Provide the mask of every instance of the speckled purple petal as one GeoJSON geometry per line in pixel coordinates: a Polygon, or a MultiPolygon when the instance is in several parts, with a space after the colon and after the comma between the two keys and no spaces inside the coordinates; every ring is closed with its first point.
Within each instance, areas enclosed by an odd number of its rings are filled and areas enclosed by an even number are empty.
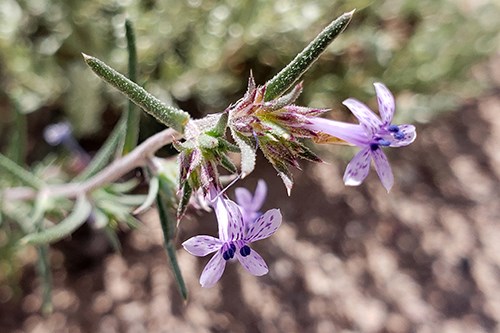
{"type": "Polygon", "coordinates": [[[399,147],[406,146],[410,144],[414,141],[415,141],[417,135],[415,126],[407,124],[403,124],[405,125],[399,125],[399,131],[404,134],[404,137],[400,140],[394,140],[392,141],[390,146],[393,147],[399,147]]]}
{"type": "Polygon", "coordinates": [[[395,109],[395,103],[394,98],[392,94],[384,84],[380,83],[374,83],[375,88],[376,92],[379,109],[383,124],[386,125],[390,124],[392,121],[395,109]]]}
{"type": "Polygon", "coordinates": [[[249,256],[243,257],[237,250],[236,256],[239,261],[244,268],[251,274],[255,276],[260,276],[264,275],[268,273],[268,269],[267,265],[263,259],[255,250],[251,249],[249,256]]]}
{"type": "Polygon", "coordinates": [[[218,239],[211,236],[205,235],[199,235],[201,236],[196,236],[189,239],[182,243],[182,245],[186,251],[193,255],[198,256],[204,256],[208,254],[216,251],[221,248],[223,243],[218,239]]]}
{"type": "Polygon", "coordinates": [[[252,242],[267,238],[273,234],[279,227],[283,218],[279,209],[271,209],[262,215],[251,225],[245,238],[245,241],[252,242]]]}
{"type": "Polygon", "coordinates": [[[379,130],[382,125],[381,121],[373,111],[369,109],[366,105],[355,99],[349,98],[344,101],[343,104],[348,107],[361,124],[369,134],[373,135],[379,130]]]}
{"type": "Polygon", "coordinates": [[[242,214],[239,206],[234,202],[228,199],[226,199],[227,212],[229,217],[228,230],[227,229],[228,240],[241,240],[244,235],[244,223],[242,214]]]}
{"type": "Polygon", "coordinates": [[[207,264],[204,269],[200,277],[200,283],[202,287],[209,288],[215,285],[221,277],[223,273],[225,268],[226,262],[223,257],[219,250],[211,259],[207,264]]]}
{"type": "Polygon", "coordinates": [[[375,168],[380,179],[384,187],[386,188],[387,192],[389,192],[393,185],[394,179],[392,171],[389,163],[386,156],[381,148],[376,150],[371,152],[372,156],[374,160],[375,168]]]}
{"type": "Polygon", "coordinates": [[[220,240],[225,241],[229,239],[228,237],[229,221],[229,216],[227,206],[225,200],[222,195],[220,195],[214,199],[215,201],[213,205],[214,210],[216,214],[218,224],[219,238],[220,240]]]}
{"type": "Polygon", "coordinates": [[[343,180],[345,185],[350,186],[355,186],[360,185],[367,176],[369,172],[370,164],[370,154],[371,150],[370,147],[366,147],[357,153],[348,165],[344,174],[343,180]]]}

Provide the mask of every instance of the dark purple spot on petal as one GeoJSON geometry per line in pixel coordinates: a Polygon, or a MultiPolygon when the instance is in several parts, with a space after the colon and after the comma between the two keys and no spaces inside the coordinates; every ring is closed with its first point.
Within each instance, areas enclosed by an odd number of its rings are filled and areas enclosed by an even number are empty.
{"type": "MultiPolygon", "coordinates": [[[[375,150],[379,149],[379,145],[375,143],[371,143],[373,144],[370,144],[370,147],[371,151],[377,151],[375,150]]],[[[363,165],[364,167],[367,165],[363,165]]]]}

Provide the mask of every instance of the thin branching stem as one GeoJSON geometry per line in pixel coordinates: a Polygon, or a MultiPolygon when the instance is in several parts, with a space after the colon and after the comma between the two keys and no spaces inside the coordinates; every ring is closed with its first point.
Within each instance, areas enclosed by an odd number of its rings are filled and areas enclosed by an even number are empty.
{"type": "MultiPolygon", "coordinates": [[[[173,129],[169,128],[150,137],[127,155],[115,161],[98,173],[86,181],[59,185],[47,185],[44,189],[49,197],[61,197],[74,198],[81,194],[89,192],[104,185],[115,181],[133,169],[147,164],[149,159],[161,148],[170,143],[175,139],[179,139],[183,136],[173,129]]],[[[35,198],[38,190],[26,187],[5,188],[0,195],[4,200],[27,200],[35,198]]]]}

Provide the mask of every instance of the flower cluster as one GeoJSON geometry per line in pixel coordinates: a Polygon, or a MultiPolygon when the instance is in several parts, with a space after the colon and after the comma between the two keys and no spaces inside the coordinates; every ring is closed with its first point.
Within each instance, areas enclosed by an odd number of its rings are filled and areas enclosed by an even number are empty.
{"type": "MultiPolygon", "coordinates": [[[[266,85],[257,87],[252,75],[250,75],[247,91],[243,98],[226,110],[229,115],[229,125],[233,137],[240,147],[244,144],[248,147],[259,147],[264,155],[278,172],[290,194],[293,183],[292,173],[287,168],[292,166],[300,169],[298,162],[299,158],[321,163],[321,159],[302,143],[298,138],[312,138],[316,137],[316,132],[303,126],[310,117],[318,116],[326,110],[298,106],[293,104],[302,91],[302,84],[296,85],[290,93],[276,99],[269,101],[264,100],[266,85]]],[[[251,172],[253,166],[245,172],[251,172]]]]}
{"type": "MultiPolygon", "coordinates": [[[[326,110],[301,107],[293,104],[303,88],[300,83],[289,94],[268,102],[264,101],[266,86],[256,87],[254,80],[250,77],[248,90],[243,98],[225,111],[221,118],[227,117],[227,124],[242,153],[244,149],[254,150],[258,147],[277,170],[290,192],[292,179],[287,167],[292,166],[298,167],[297,159],[301,157],[314,161],[322,161],[297,139],[302,138],[310,138],[317,142],[343,142],[362,148],[347,166],[344,176],[344,183],[351,186],[359,185],[368,176],[371,158],[384,187],[389,191],[393,185],[394,179],[391,168],[383,151],[382,147],[400,147],[408,145],[416,139],[415,126],[406,124],[402,125],[392,124],[395,108],[394,96],[382,83],[375,83],[380,115],[380,118],[364,104],[354,99],[350,98],[343,102],[351,111],[358,120],[358,124],[343,122],[317,117],[326,110]]],[[[203,287],[211,287],[219,280],[223,273],[227,261],[237,259],[247,271],[256,276],[267,274],[268,268],[262,257],[249,246],[252,242],[269,237],[277,230],[281,222],[281,212],[275,208],[264,213],[260,213],[267,191],[265,183],[260,181],[253,196],[248,190],[241,188],[235,189],[236,203],[226,197],[217,181],[216,160],[225,155],[210,153],[218,144],[216,135],[211,139],[215,143],[208,145],[200,141],[207,132],[194,136],[199,144],[181,152],[181,181],[185,181],[196,168],[201,167],[202,182],[207,201],[210,202],[217,216],[219,234],[218,238],[206,235],[192,237],[183,243],[183,247],[190,253],[196,256],[203,256],[216,252],[201,274],[200,282],[203,287]]]]}

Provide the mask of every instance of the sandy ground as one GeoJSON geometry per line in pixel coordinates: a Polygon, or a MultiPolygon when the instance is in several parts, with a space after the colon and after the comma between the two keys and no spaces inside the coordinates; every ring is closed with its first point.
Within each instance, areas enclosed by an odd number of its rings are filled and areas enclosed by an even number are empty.
{"type": "MultiPolygon", "coordinates": [[[[209,258],[195,258],[179,248],[178,257],[190,291],[189,301],[183,302],[177,293],[162,246],[161,232],[154,210],[143,216],[144,223],[139,230],[122,234],[123,254],[110,253],[103,236],[84,229],[75,234],[73,241],[64,241],[53,250],[54,293],[54,313],[45,318],[39,314],[40,298],[32,266],[27,265],[21,280],[21,294],[0,306],[0,326],[2,332],[316,332],[440,332],[444,333],[500,332],[500,91],[497,90],[478,100],[471,101],[455,112],[450,112],[419,128],[417,141],[409,147],[387,151],[395,174],[396,184],[391,194],[387,196],[373,169],[364,185],[356,188],[345,188],[341,180],[346,161],[325,157],[329,164],[303,164],[304,172],[296,172],[296,185],[289,199],[273,169],[260,160],[260,172],[241,183],[253,188],[258,178],[265,178],[271,190],[265,208],[280,207],[284,216],[284,223],[274,236],[254,245],[270,266],[269,275],[259,278],[249,275],[237,264],[228,265],[222,280],[212,290],[199,287],[198,277],[209,258]]],[[[179,242],[199,233],[215,234],[214,215],[207,213],[184,220],[178,236],[179,242]]],[[[338,151],[339,147],[329,146],[320,155],[329,156],[326,151],[338,151]]]]}

